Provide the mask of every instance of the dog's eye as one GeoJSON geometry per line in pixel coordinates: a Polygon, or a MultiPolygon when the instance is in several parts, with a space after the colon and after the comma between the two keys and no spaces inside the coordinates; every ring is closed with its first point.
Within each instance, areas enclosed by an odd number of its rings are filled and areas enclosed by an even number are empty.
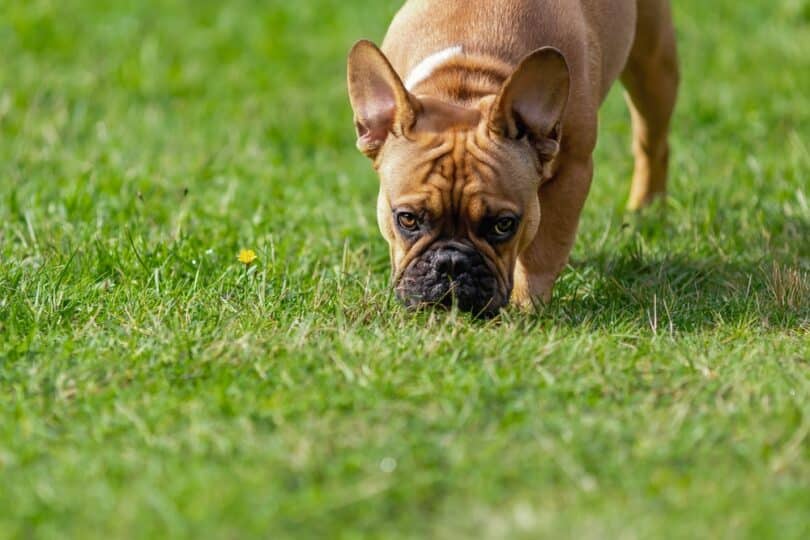
{"type": "Polygon", "coordinates": [[[511,235],[514,231],[516,227],[517,223],[516,219],[512,217],[505,217],[499,219],[495,224],[493,228],[493,232],[500,237],[505,237],[511,235]]]}
{"type": "Polygon", "coordinates": [[[412,213],[406,212],[402,212],[397,215],[397,222],[401,228],[407,231],[414,231],[418,226],[418,219],[416,215],[412,213]]]}

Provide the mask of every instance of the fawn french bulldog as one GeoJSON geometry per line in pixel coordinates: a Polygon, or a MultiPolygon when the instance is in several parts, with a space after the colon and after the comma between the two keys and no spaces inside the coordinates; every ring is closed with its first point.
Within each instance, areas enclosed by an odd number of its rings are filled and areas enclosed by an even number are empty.
{"type": "Polygon", "coordinates": [[[372,160],[381,180],[377,209],[379,226],[390,247],[393,281],[398,295],[408,306],[449,305],[484,316],[492,316],[510,301],[522,307],[550,300],[554,282],[567,263],[593,174],[592,152],[597,141],[597,112],[615,79],[622,79],[632,117],[635,167],[628,207],[636,210],[666,192],[669,126],[678,88],[677,44],[668,0],[408,0],[393,20],[381,49],[368,41],[357,42],[348,58],[348,85],[360,150],[372,160]]]}

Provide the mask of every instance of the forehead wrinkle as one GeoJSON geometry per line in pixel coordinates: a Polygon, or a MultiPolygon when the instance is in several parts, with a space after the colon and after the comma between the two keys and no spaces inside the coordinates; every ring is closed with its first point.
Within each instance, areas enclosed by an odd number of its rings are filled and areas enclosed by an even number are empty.
{"type": "Polygon", "coordinates": [[[469,169],[468,156],[466,150],[466,141],[469,136],[469,132],[460,131],[456,133],[453,157],[453,161],[455,166],[454,175],[453,197],[452,198],[453,207],[451,211],[456,222],[460,221],[460,214],[463,207],[464,188],[469,178],[469,169]]]}
{"type": "Polygon", "coordinates": [[[488,145],[482,145],[479,140],[480,136],[486,138],[489,145],[495,144],[497,146],[501,146],[495,141],[482,135],[478,132],[474,132],[468,139],[466,149],[468,154],[478,162],[487,165],[493,172],[498,169],[499,161],[498,157],[489,153],[486,149],[488,145]]]}
{"type": "Polygon", "coordinates": [[[438,151],[433,153],[433,159],[423,159],[412,167],[412,172],[407,184],[410,188],[410,193],[406,193],[398,200],[398,204],[406,204],[415,210],[422,210],[427,211],[431,218],[440,218],[444,213],[444,209],[449,206],[448,199],[449,194],[452,189],[452,180],[448,178],[446,172],[447,164],[452,158],[447,141],[441,141],[434,147],[438,151]]]}
{"type": "Polygon", "coordinates": [[[387,162],[383,160],[383,166],[380,172],[394,177],[404,177],[408,183],[427,183],[436,168],[436,163],[441,160],[452,151],[452,144],[439,136],[423,136],[416,140],[408,140],[418,145],[418,151],[412,150],[399,156],[394,160],[387,162]]]}
{"type": "Polygon", "coordinates": [[[410,152],[385,168],[385,173],[380,172],[392,178],[399,178],[401,181],[394,183],[395,192],[391,193],[392,198],[407,195],[408,191],[416,191],[416,186],[429,186],[435,176],[440,176],[438,163],[453,149],[443,138],[436,136],[430,137],[421,137],[420,152],[410,152]]]}
{"type": "Polygon", "coordinates": [[[467,147],[467,151],[471,165],[471,169],[476,173],[479,181],[487,185],[494,185],[511,175],[508,172],[509,166],[504,171],[504,163],[502,159],[499,159],[485,148],[478,145],[477,134],[471,138],[467,147]]]}
{"type": "Polygon", "coordinates": [[[493,183],[498,176],[498,172],[496,168],[491,166],[490,164],[479,160],[472,155],[470,160],[471,164],[471,172],[475,173],[475,179],[478,181],[473,183],[473,185],[487,185],[493,183]]]}
{"type": "Polygon", "coordinates": [[[423,188],[430,194],[426,199],[426,204],[431,212],[433,218],[439,218],[443,216],[445,208],[448,207],[448,199],[452,186],[451,181],[440,174],[433,174],[423,188]]]}
{"type": "Polygon", "coordinates": [[[455,145],[452,139],[443,139],[440,146],[442,150],[442,154],[438,156],[432,161],[430,171],[425,178],[424,183],[425,188],[430,191],[432,195],[431,202],[434,202],[432,210],[436,217],[439,217],[445,213],[445,210],[452,207],[453,175],[455,167],[454,161],[455,145]]]}
{"type": "Polygon", "coordinates": [[[431,164],[431,171],[439,167],[441,162],[445,158],[453,152],[453,143],[439,136],[431,137],[430,143],[426,144],[422,152],[418,153],[419,157],[416,163],[419,166],[431,164]]]}
{"type": "Polygon", "coordinates": [[[414,181],[419,183],[426,187],[431,192],[435,190],[442,191],[450,188],[450,182],[443,170],[446,162],[452,158],[452,154],[454,147],[452,140],[448,140],[443,137],[436,136],[431,138],[430,142],[431,146],[418,154],[420,158],[414,167],[416,169],[426,168],[420,179],[414,181]]]}
{"type": "MultiPolygon", "coordinates": [[[[489,203],[489,199],[500,200],[502,194],[496,189],[498,184],[501,180],[498,170],[492,166],[490,162],[479,160],[477,156],[470,154],[468,159],[470,166],[470,177],[464,189],[465,198],[469,201],[473,199],[477,199],[481,202],[476,206],[477,210],[475,218],[480,219],[493,210],[489,203]]],[[[468,202],[468,207],[472,208],[473,204],[468,202]]]]}

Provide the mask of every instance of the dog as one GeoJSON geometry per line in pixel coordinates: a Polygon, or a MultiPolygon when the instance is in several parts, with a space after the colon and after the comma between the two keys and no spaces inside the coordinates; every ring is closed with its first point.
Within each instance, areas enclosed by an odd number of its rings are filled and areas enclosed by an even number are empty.
{"type": "Polygon", "coordinates": [[[668,0],[407,0],[394,19],[380,49],[366,39],[355,44],[348,57],[348,87],[360,151],[371,159],[381,181],[376,213],[380,230],[389,244],[394,289],[406,306],[453,306],[480,316],[494,316],[509,302],[526,308],[550,301],[554,283],[568,261],[593,175],[593,152],[597,139],[597,111],[617,78],[623,83],[631,115],[635,164],[628,207],[635,211],[666,193],[669,153],[668,134],[679,82],[675,32],[668,0]]]}

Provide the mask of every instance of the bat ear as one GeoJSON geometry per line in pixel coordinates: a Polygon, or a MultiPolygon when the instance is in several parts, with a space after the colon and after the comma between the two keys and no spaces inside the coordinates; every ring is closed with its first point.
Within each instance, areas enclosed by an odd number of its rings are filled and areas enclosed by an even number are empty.
{"type": "Polygon", "coordinates": [[[372,159],[378,154],[389,134],[400,135],[414,124],[418,108],[418,102],[405,88],[400,78],[380,49],[370,41],[362,40],[355,44],[348,56],[348,90],[358,137],[357,145],[359,150],[372,159]]]}
{"type": "Polygon", "coordinates": [[[489,121],[490,130],[501,136],[514,139],[529,135],[537,147],[542,159],[548,159],[556,154],[559,149],[560,125],[569,99],[570,74],[567,62],[561,52],[553,47],[543,47],[531,53],[523,59],[510,77],[503,85],[490,112],[489,121]]]}

